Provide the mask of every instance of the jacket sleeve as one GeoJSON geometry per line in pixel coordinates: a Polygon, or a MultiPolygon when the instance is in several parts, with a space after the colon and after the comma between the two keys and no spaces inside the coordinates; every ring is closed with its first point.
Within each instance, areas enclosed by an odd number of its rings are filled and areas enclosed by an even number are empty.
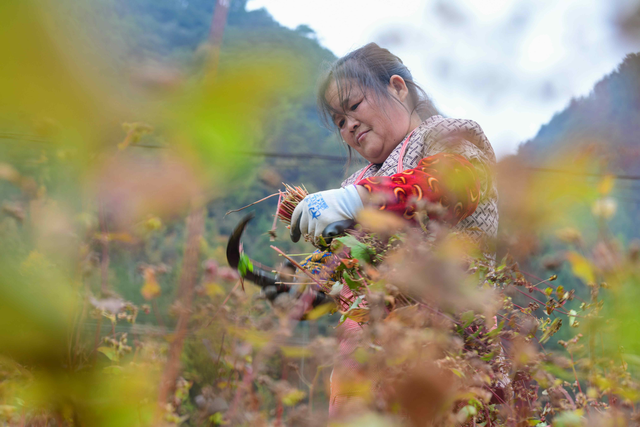
{"type": "Polygon", "coordinates": [[[381,177],[372,177],[360,180],[356,184],[361,185],[372,195],[372,199],[378,202],[379,209],[397,213],[408,219],[413,219],[418,209],[426,207],[430,219],[438,219],[454,225],[473,213],[477,207],[480,199],[481,184],[479,174],[475,166],[462,155],[442,152],[422,159],[415,168],[406,170],[391,176],[381,177]],[[443,209],[430,209],[429,204],[440,204],[443,209]]]}

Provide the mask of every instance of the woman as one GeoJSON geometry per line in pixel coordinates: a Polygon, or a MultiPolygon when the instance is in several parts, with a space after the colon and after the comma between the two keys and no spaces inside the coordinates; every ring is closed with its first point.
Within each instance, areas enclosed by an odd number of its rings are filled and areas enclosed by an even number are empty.
{"type": "MultiPolygon", "coordinates": [[[[340,59],[332,65],[319,87],[318,99],[320,111],[326,120],[337,128],[344,143],[371,163],[346,179],[340,188],[308,195],[297,207],[292,216],[291,239],[297,242],[304,233],[316,239],[333,223],[353,219],[364,206],[373,205],[412,220],[421,201],[441,204],[444,209],[430,211],[429,217],[449,224],[455,230],[466,234],[478,243],[485,254],[491,256],[498,225],[497,194],[493,172],[495,157],[492,147],[478,124],[470,120],[450,119],[438,115],[425,93],[413,80],[411,73],[399,58],[371,42],[340,59]]],[[[359,365],[348,357],[355,350],[359,325],[348,319],[341,327],[340,364],[342,368],[357,370],[359,365]]],[[[335,415],[340,403],[350,398],[341,394],[338,384],[332,381],[330,415],[335,415]]]]}

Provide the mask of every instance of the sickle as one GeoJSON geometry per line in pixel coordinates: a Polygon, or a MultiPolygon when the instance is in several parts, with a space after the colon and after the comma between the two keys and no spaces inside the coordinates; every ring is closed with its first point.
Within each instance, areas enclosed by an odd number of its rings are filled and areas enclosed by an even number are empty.
{"type": "MultiPolygon", "coordinates": [[[[241,254],[240,245],[241,237],[247,225],[254,216],[254,214],[252,213],[243,218],[235,228],[228,241],[226,254],[228,263],[232,268],[237,269],[240,263],[241,254]]],[[[280,284],[276,284],[276,278],[269,272],[267,272],[254,265],[252,271],[247,270],[243,277],[253,282],[262,288],[269,286],[275,286],[278,292],[285,292],[289,290],[289,286],[280,284]]]]}
{"type": "MultiPolygon", "coordinates": [[[[228,264],[233,268],[237,270],[240,263],[241,254],[240,245],[241,237],[248,223],[254,218],[254,214],[250,213],[240,221],[229,238],[226,252],[228,264]]],[[[270,286],[275,287],[278,294],[284,292],[288,292],[292,287],[282,284],[278,284],[275,276],[269,272],[267,272],[254,265],[252,271],[247,270],[243,277],[248,280],[252,281],[263,289],[270,286]]],[[[310,306],[315,307],[321,304],[331,301],[331,298],[323,292],[315,291],[310,306]]]]}

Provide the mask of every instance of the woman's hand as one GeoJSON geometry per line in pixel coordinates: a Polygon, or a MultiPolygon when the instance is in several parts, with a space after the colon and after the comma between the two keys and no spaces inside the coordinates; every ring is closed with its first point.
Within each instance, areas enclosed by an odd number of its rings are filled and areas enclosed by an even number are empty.
{"type": "Polygon", "coordinates": [[[307,234],[312,235],[315,239],[321,236],[326,227],[333,223],[349,219],[355,219],[356,215],[363,207],[363,203],[358,190],[355,185],[351,185],[344,188],[324,191],[307,195],[298,205],[292,214],[291,221],[290,237],[295,242],[299,241],[302,234],[307,234]]]}

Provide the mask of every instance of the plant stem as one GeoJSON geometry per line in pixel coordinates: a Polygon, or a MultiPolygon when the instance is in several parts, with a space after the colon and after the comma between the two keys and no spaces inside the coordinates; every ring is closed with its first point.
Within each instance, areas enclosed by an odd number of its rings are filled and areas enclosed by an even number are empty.
{"type": "Polygon", "coordinates": [[[99,219],[101,231],[102,254],[101,259],[101,293],[103,297],[107,294],[108,288],[108,270],[110,261],[109,252],[109,238],[107,225],[104,212],[104,207],[103,203],[99,199],[99,219]]]}
{"type": "Polygon", "coordinates": [[[317,367],[316,373],[309,388],[309,408],[311,414],[313,411],[313,396],[316,383],[321,372],[324,368],[329,367],[333,365],[333,363],[328,363],[330,364],[321,365],[317,367]]]}
{"type": "Polygon", "coordinates": [[[168,358],[162,378],[158,398],[158,412],[156,418],[158,420],[176,382],[180,365],[180,357],[185,338],[187,334],[196,277],[198,269],[200,239],[204,229],[204,207],[198,206],[193,208],[186,221],[186,236],[185,248],[179,284],[179,295],[181,299],[179,307],[180,312],[173,339],[169,348],[168,358]]]}
{"type": "Polygon", "coordinates": [[[572,368],[580,393],[583,393],[579,382],[577,373],[575,369],[575,364],[574,360],[573,355],[570,351],[568,351],[570,355],[572,363],[572,368]]]}
{"type": "Polygon", "coordinates": [[[257,204],[272,197],[279,195],[279,193],[274,193],[270,195],[259,200],[241,208],[233,210],[226,212],[225,217],[231,213],[238,212],[256,204],[257,204]]]}

